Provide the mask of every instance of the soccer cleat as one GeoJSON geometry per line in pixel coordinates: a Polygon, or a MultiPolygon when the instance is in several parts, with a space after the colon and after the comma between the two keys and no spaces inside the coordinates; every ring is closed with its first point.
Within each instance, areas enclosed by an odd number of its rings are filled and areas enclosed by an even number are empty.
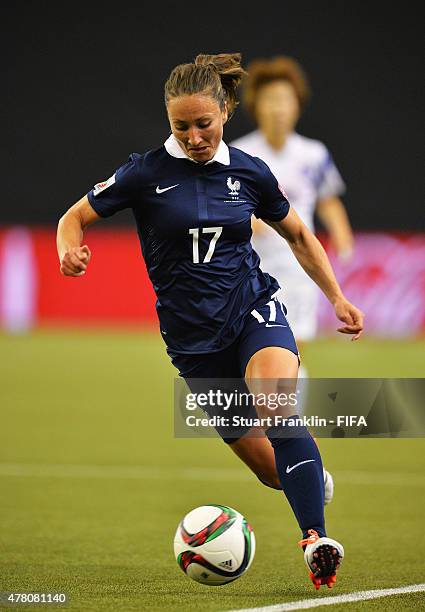
{"type": "Polygon", "coordinates": [[[334,484],[333,479],[330,473],[324,468],[323,467],[324,483],[324,504],[326,505],[330,503],[332,501],[334,493],[334,484]]]}
{"type": "Polygon", "coordinates": [[[304,552],[304,559],[310,571],[310,578],[316,590],[322,585],[326,584],[328,588],[332,588],[336,581],[336,572],[340,565],[344,557],[344,550],[342,545],[333,539],[326,537],[320,537],[315,530],[308,530],[309,537],[304,539],[299,542],[300,546],[305,547],[304,552]]]}

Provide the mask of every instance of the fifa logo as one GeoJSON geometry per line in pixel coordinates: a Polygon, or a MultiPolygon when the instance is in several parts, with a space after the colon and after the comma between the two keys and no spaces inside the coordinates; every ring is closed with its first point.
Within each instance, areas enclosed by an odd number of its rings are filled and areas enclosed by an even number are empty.
{"type": "Polygon", "coordinates": [[[230,190],[228,195],[234,196],[238,196],[241,186],[240,182],[236,179],[233,183],[232,181],[232,177],[228,177],[227,182],[227,186],[230,190]]]}

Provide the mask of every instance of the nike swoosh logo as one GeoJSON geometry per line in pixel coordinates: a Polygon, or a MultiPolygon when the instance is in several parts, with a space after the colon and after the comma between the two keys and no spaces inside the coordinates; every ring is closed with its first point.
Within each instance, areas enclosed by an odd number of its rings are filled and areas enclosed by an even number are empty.
{"type": "Polygon", "coordinates": [[[288,327],[287,325],[279,324],[272,324],[266,323],[265,327],[288,327]]]}
{"type": "Polygon", "coordinates": [[[316,460],[312,459],[310,460],[308,460],[302,461],[298,463],[291,467],[287,466],[286,469],[286,473],[288,474],[296,468],[299,467],[299,466],[309,462],[313,462],[316,460]]]}
{"type": "Polygon", "coordinates": [[[161,189],[158,185],[156,188],[156,193],[159,194],[160,194],[178,186],[180,185],[178,184],[165,188],[161,189]]]}

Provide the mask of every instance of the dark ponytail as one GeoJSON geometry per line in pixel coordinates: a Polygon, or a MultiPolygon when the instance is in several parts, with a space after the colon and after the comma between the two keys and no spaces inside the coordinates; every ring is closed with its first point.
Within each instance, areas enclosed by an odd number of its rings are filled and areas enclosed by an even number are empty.
{"type": "Polygon", "coordinates": [[[165,100],[166,106],[170,99],[184,95],[190,95],[200,93],[206,93],[215,99],[223,111],[226,102],[230,118],[238,104],[236,92],[238,87],[246,73],[241,64],[241,53],[235,53],[214,55],[198,54],[193,63],[177,65],[172,71],[165,85],[165,100]]]}

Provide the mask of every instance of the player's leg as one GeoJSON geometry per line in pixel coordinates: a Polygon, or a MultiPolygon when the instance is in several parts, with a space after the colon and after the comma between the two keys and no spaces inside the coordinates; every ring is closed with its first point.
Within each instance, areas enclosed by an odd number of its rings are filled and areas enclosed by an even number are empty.
{"type": "MultiPolygon", "coordinates": [[[[343,550],[340,544],[325,537],[323,498],[323,470],[319,450],[305,427],[295,427],[282,435],[281,428],[274,426],[266,431],[275,455],[275,465],[284,491],[289,501],[303,533],[302,545],[305,550],[305,560],[311,572],[310,576],[316,587],[323,583],[333,586],[336,570],[343,555],[343,550]]],[[[274,382],[280,392],[282,385],[297,387],[298,351],[294,337],[286,319],[284,306],[274,297],[274,305],[271,300],[258,306],[247,319],[239,341],[239,359],[241,372],[245,372],[247,385],[256,395],[263,384],[266,394],[274,390],[270,387],[274,382]]],[[[248,433],[232,444],[234,450],[249,466],[252,462],[248,455],[251,450],[248,433]]],[[[267,467],[262,473],[272,474],[272,465],[266,453],[267,467]]]]}
{"type": "MultiPolygon", "coordinates": [[[[277,490],[282,490],[279,476],[276,467],[274,450],[269,440],[262,429],[258,428],[254,435],[253,428],[245,437],[229,442],[229,446],[233,451],[251,470],[264,485],[277,490]]],[[[324,501],[325,505],[331,501],[333,490],[333,482],[332,477],[328,471],[323,469],[325,493],[324,494],[324,501]]]]}
{"type": "MultiPolygon", "coordinates": [[[[296,390],[299,362],[298,351],[292,331],[285,316],[285,306],[275,297],[259,304],[247,319],[239,341],[238,355],[241,369],[251,393],[258,398],[262,396],[268,398],[281,392],[283,383],[287,397],[296,390]]],[[[258,401],[255,406],[259,417],[271,417],[271,426],[267,429],[266,434],[273,448],[275,459],[275,464],[283,490],[289,501],[305,538],[309,529],[316,529],[320,535],[325,535],[324,514],[324,495],[323,468],[319,451],[311,436],[305,427],[296,427],[290,428],[276,421],[276,413],[266,407],[261,408],[258,401]]],[[[248,455],[250,442],[248,433],[232,445],[239,455],[248,455]]],[[[286,406],[280,407],[279,416],[284,417],[297,416],[296,407],[286,406]]]]}
{"type": "MultiPolygon", "coordinates": [[[[268,428],[266,432],[274,451],[276,468],[279,475],[282,488],[289,501],[303,533],[303,537],[307,537],[309,529],[314,529],[322,536],[326,536],[324,516],[324,495],[323,466],[318,448],[307,429],[302,426],[291,427],[283,426],[279,423],[268,428]]],[[[296,389],[298,358],[292,351],[281,347],[265,347],[256,352],[250,359],[247,365],[245,375],[247,384],[254,395],[270,397],[270,394],[278,392],[279,381],[286,380],[288,387],[286,391],[287,396],[296,389]]],[[[287,411],[284,416],[289,417],[298,415],[287,411]]]]}
{"type": "MultiPolygon", "coordinates": [[[[336,572],[344,555],[344,551],[342,545],[326,536],[324,516],[324,491],[323,468],[319,451],[317,445],[308,431],[304,426],[296,426],[283,433],[281,427],[276,425],[266,429],[266,434],[270,441],[274,451],[276,468],[279,475],[282,488],[293,510],[303,534],[303,538],[300,543],[304,550],[304,559],[310,571],[310,577],[316,589],[325,583],[330,589],[336,581],[336,572]]],[[[296,389],[296,375],[298,367],[298,360],[295,354],[289,350],[278,347],[266,347],[256,352],[250,359],[246,368],[246,379],[248,387],[252,388],[257,395],[264,386],[264,392],[271,393],[270,380],[288,379],[288,392],[292,383],[296,389]]],[[[238,448],[240,456],[250,451],[246,438],[238,441],[238,448]]]]}

